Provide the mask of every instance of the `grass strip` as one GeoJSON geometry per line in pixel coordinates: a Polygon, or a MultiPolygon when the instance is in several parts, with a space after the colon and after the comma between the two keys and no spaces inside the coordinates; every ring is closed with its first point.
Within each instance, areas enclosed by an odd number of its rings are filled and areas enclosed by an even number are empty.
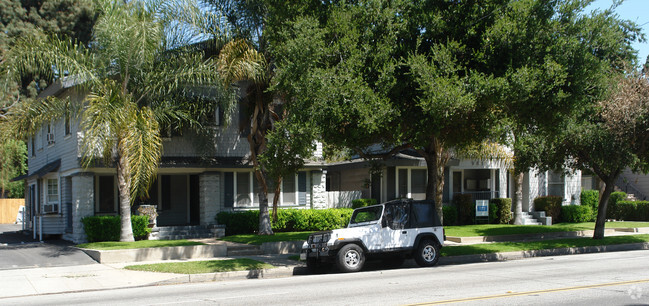
{"type": "MultiPolygon", "coordinates": [[[[587,222],[583,223],[560,223],[549,226],[529,225],[488,224],[453,226],[445,226],[446,236],[464,237],[481,236],[495,236],[521,234],[530,234],[554,232],[566,232],[590,230],[594,230],[595,222],[587,222]]],[[[604,228],[628,228],[649,227],[649,222],[607,222],[604,228]]]]}
{"type": "Polygon", "coordinates": [[[294,241],[302,241],[307,240],[309,235],[314,232],[278,232],[273,235],[253,235],[255,234],[236,235],[228,236],[220,238],[220,240],[225,241],[240,243],[259,245],[265,242],[271,242],[294,241]]]}
{"type": "Polygon", "coordinates": [[[127,266],[124,268],[130,270],[184,274],[192,274],[209,273],[222,272],[239,271],[265,269],[274,268],[272,265],[262,262],[245,258],[241,258],[237,259],[221,260],[199,261],[176,262],[168,263],[163,263],[127,266]]]}
{"type": "Polygon", "coordinates": [[[496,243],[480,244],[457,246],[446,246],[441,249],[441,256],[448,256],[484,254],[518,251],[526,251],[561,248],[576,247],[598,246],[649,242],[649,234],[643,234],[639,235],[612,236],[597,240],[590,238],[570,238],[549,240],[522,242],[500,242],[496,243]]]}
{"type": "Polygon", "coordinates": [[[192,241],[184,240],[140,240],[142,241],[126,242],[111,241],[101,242],[97,242],[82,244],[77,245],[77,247],[90,249],[101,250],[135,249],[144,248],[174,247],[179,246],[183,246],[204,245],[204,243],[192,241]]]}

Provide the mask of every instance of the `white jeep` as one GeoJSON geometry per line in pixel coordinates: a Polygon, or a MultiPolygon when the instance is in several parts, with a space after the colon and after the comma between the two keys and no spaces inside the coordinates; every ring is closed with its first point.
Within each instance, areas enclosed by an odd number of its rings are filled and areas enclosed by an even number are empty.
{"type": "Polygon", "coordinates": [[[347,228],[339,229],[311,234],[302,247],[300,258],[306,261],[308,270],[314,270],[323,263],[335,263],[342,272],[353,272],[361,270],[367,258],[372,259],[383,259],[384,263],[395,266],[401,265],[406,258],[414,258],[418,265],[427,267],[435,265],[439,259],[440,249],[443,245],[444,239],[444,230],[437,213],[433,201],[418,201],[407,199],[400,199],[376,205],[355,209],[353,213],[347,228]]]}

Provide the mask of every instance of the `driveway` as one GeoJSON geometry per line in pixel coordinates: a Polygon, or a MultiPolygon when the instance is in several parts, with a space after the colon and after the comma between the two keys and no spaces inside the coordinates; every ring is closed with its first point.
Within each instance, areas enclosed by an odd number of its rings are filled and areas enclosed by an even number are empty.
{"type": "Polygon", "coordinates": [[[79,265],[97,264],[94,260],[81,251],[77,249],[69,242],[61,240],[45,240],[43,243],[33,239],[31,235],[25,235],[21,233],[22,225],[6,224],[0,224],[0,270],[27,268],[72,266],[79,265]]]}

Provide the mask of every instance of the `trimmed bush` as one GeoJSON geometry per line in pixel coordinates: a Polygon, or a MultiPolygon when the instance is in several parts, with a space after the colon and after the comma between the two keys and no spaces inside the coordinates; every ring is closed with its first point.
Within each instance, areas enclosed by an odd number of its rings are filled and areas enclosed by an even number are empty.
{"type": "Polygon", "coordinates": [[[588,206],[592,208],[592,210],[596,211],[598,206],[599,198],[599,191],[597,190],[582,190],[580,195],[581,201],[580,199],[581,206],[588,206]]]}
{"type": "Polygon", "coordinates": [[[534,199],[534,207],[536,211],[545,211],[548,216],[552,217],[553,222],[557,222],[553,220],[560,220],[562,201],[563,201],[562,197],[556,196],[541,196],[543,197],[538,197],[534,199]]]}
{"type": "Polygon", "coordinates": [[[620,220],[629,221],[649,221],[649,201],[618,201],[617,204],[617,208],[620,220]]]}
{"type": "Polygon", "coordinates": [[[624,192],[619,191],[621,192],[615,192],[611,193],[611,194],[608,201],[606,217],[608,219],[622,219],[620,216],[620,211],[619,211],[617,203],[624,200],[627,196],[628,195],[624,192]]]}
{"type": "Polygon", "coordinates": [[[458,221],[459,225],[473,224],[475,215],[475,205],[473,205],[473,198],[471,194],[459,194],[454,196],[453,201],[458,211],[458,221]]]}
{"type": "Polygon", "coordinates": [[[590,222],[594,220],[594,213],[592,207],[588,205],[571,205],[567,206],[561,206],[561,213],[562,221],[565,222],[571,223],[590,222]]]}
{"type": "Polygon", "coordinates": [[[490,200],[489,208],[490,212],[489,213],[491,223],[498,224],[509,224],[512,219],[512,213],[511,208],[512,200],[509,198],[496,198],[490,200]]]}
{"type": "Polygon", "coordinates": [[[454,206],[443,206],[443,224],[444,226],[448,226],[455,225],[457,222],[458,213],[457,212],[457,208],[454,206]]]}
{"type": "MultiPolygon", "coordinates": [[[[121,230],[121,225],[120,216],[90,216],[81,219],[88,242],[119,241],[121,230]]],[[[149,220],[147,216],[143,216],[131,215],[131,223],[134,236],[136,240],[140,240],[145,239],[147,235],[152,231],[148,228],[149,220]]]]}
{"type": "Polygon", "coordinates": [[[355,209],[357,208],[369,206],[377,204],[377,203],[376,199],[354,199],[356,200],[352,200],[352,208],[355,209]]]}
{"type": "MultiPolygon", "coordinates": [[[[305,231],[313,231],[328,230],[346,227],[350,220],[353,209],[344,208],[338,209],[326,209],[322,210],[306,209],[282,209],[278,210],[278,218],[277,222],[271,222],[272,229],[276,232],[305,231]]],[[[259,213],[258,209],[250,211],[232,212],[222,212],[218,213],[216,218],[218,223],[226,226],[226,235],[249,234],[258,233],[259,213]]]]}

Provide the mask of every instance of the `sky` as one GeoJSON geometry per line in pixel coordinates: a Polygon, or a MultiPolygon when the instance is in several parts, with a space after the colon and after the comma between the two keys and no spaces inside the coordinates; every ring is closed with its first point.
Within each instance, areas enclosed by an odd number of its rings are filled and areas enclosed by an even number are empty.
{"type": "MultiPolygon", "coordinates": [[[[642,30],[649,40],[649,0],[626,0],[614,11],[623,19],[627,19],[635,22],[642,27],[642,30]]],[[[639,50],[638,55],[639,63],[644,64],[649,54],[649,42],[639,43],[635,42],[633,45],[634,49],[639,50]]],[[[588,11],[595,9],[599,9],[603,10],[609,8],[613,2],[613,0],[596,0],[585,10],[588,11]]]]}

